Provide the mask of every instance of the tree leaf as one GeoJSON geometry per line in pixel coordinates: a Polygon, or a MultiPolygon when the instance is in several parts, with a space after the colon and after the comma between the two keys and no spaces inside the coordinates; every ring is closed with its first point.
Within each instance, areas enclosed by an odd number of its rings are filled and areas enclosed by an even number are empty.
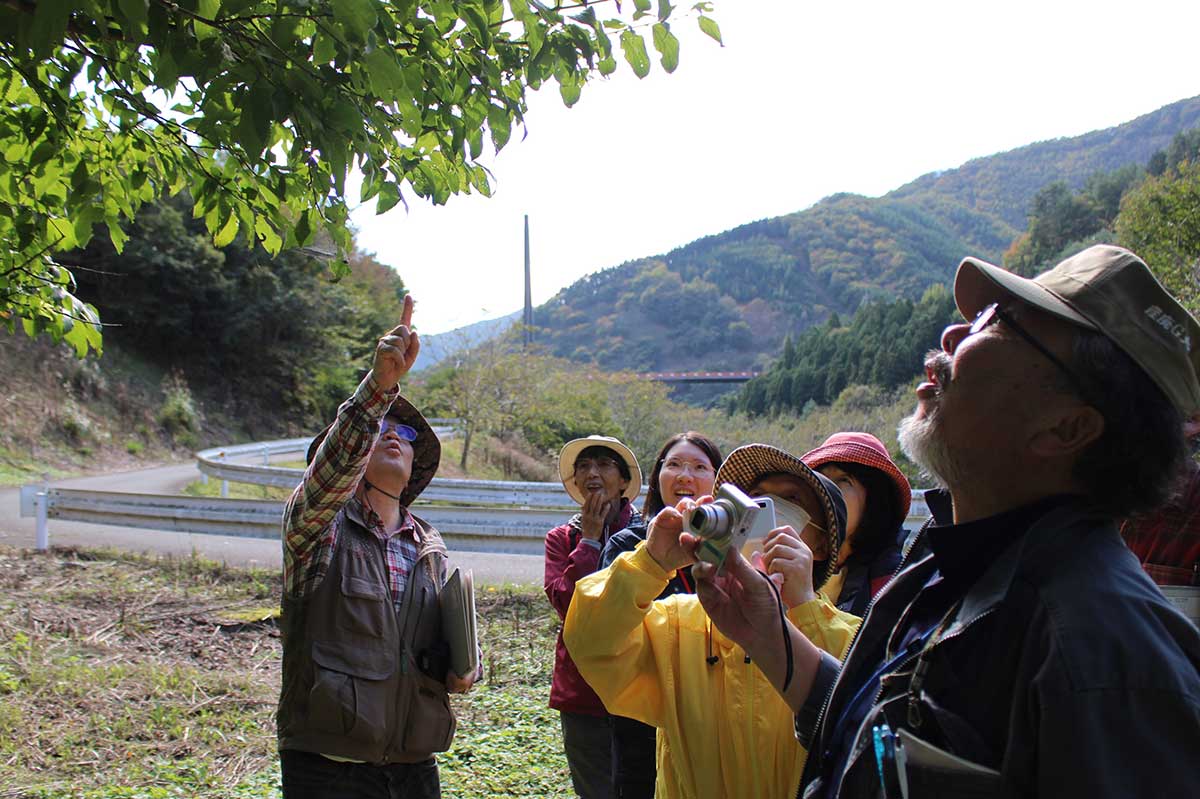
{"type": "Polygon", "coordinates": [[[366,55],[364,62],[367,69],[372,90],[378,97],[386,102],[392,102],[402,97],[411,97],[405,82],[402,70],[393,53],[389,53],[380,48],[376,48],[366,55]]]}
{"type": "Polygon", "coordinates": [[[318,30],[313,39],[313,62],[317,65],[327,64],[335,58],[337,53],[336,44],[336,40],[330,36],[323,30],[318,30]]]}
{"type": "Polygon", "coordinates": [[[230,214],[219,231],[214,235],[213,242],[216,247],[221,248],[229,245],[235,238],[239,229],[239,222],[235,214],[230,214]]]}
{"type": "Polygon", "coordinates": [[[280,252],[282,245],[282,240],[270,223],[265,217],[260,216],[255,219],[254,229],[257,241],[269,255],[274,256],[280,252]]]}
{"type": "Polygon", "coordinates": [[[335,19],[342,25],[345,30],[357,39],[362,40],[378,21],[373,3],[368,0],[333,0],[332,4],[335,19]]]}
{"type": "Polygon", "coordinates": [[[218,15],[220,8],[220,0],[197,0],[197,17],[194,21],[194,29],[197,40],[204,41],[216,38],[222,31],[203,20],[214,20],[218,15]]]}
{"type": "Polygon", "coordinates": [[[48,56],[61,42],[65,34],[72,6],[67,0],[40,0],[35,5],[33,11],[33,19],[29,29],[29,45],[35,54],[42,57],[48,56]]]}
{"type": "Polygon", "coordinates": [[[698,19],[700,30],[723,46],[723,42],[718,24],[715,20],[709,17],[701,15],[698,19]]]}
{"type": "Polygon", "coordinates": [[[667,25],[663,23],[655,23],[652,28],[652,35],[655,48],[661,55],[661,63],[664,70],[669,73],[673,72],[678,65],[679,51],[679,41],[670,31],[667,25]]]}
{"type": "Polygon", "coordinates": [[[495,150],[499,152],[507,143],[511,134],[511,119],[506,109],[490,104],[487,115],[488,125],[495,150]]]}
{"type": "Polygon", "coordinates": [[[573,73],[567,73],[558,77],[561,98],[567,107],[571,107],[579,100],[583,83],[581,78],[577,75],[573,73]]]}
{"type": "Polygon", "coordinates": [[[119,0],[119,7],[122,14],[130,25],[130,32],[140,35],[146,29],[148,18],[148,0],[119,0]]]}
{"type": "Polygon", "coordinates": [[[620,43],[626,60],[638,78],[644,78],[649,74],[650,63],[645,43],[641,36],[631,29],[627,29],[621,33],[620,43]]]}
{"type": "Polygon", "coordinates": [[[481,6],[470,3],[459,3],[459,13],[481,48],[486,49],[490,48],[492,39],[489,23],[481,6]]]}
{"type": "Polygon", "coordinates": [[[376,209],[376,214],[383,214],[390,210],[400,201],[401,197],[399,190],[395,183],[389,181],[384,183],[381,187],[378,197],[376,209]]]}

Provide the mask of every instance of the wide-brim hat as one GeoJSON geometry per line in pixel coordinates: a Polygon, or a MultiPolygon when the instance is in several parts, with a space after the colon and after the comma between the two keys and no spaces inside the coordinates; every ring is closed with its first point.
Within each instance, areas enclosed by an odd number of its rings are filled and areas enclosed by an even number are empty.
{"type": "Polygon", "coordinates": [[[813,488],[825,512],[824,527],[829,533],[829,553],[820,574],[814,573],[813,582],[815,588],[819,590],[833,573],[839,551],[845,536],[846,509],[843,497],[834,482],[815,471],[794,455],[770,445],[756,443],[736,448],[723,462],[716,475],[716,489],[727,481],[747,493],[762,476],[777,473],[793,475],[801,479],[813,488]]]}
{"type": "Polygon", "coordinates": [[[616,438],[597,435],[592,435],[587,437],[575,439],[566,443],[560,452],[558,464],[561,482],[570,497],[581,506],[585,503],[585,496],[574,483],[574,464],[580,453],[589,447],[597,446],[609,449],[627,465],[630,475],[629,482],[622,495],[632,502],[640,494],[642,478],[641,472],[637,459],[632,450],[616,438]]]}
{"type": "Polygon", "coordinates": [[[1200,345],[1200,325],[1158,281],[1142,260],[1130,251],[1112,245],[1094,245],[1031,280],[975,258],[963,259],[955,276],[954,293],[957,307],[966,319],[972,319],[986,306],[1012,297],[1083,328],[1103,334],[1133,359],[1186,417],[1200,408],[1200,353],[1194,348],[1200,345]]]}
{"type": "MultiPolygon", "coordinates": [[[[400,504],[406,507],[425,489],[436,474],[440,461],[441,448],[440,441],[423,415],[408,401],[402,397],[397,397],[385,415],[414,429],[417,434],[416,440],[412,442],[413,456],[412,467],[408,483],[399,500],[400,504]]],[[[319,433],[309,445],[306,455],[306,463],[311,463],[319,447],[325,439],[332,424],[319,433]]]]}
{"type": "Polygon", "coordinates": [[[912,490],[909,481],[892,460],[885,445],[873,435],[861,432],[840,432],[832,435],[821,445],[801,456],[801,460],[815,470],[828,463],[851,463],[878,470],[887,476],[895,487],[895,497],[897,501],[897,518],[893,521],[898,527],[907,517],[911,506],[912,490]]]}

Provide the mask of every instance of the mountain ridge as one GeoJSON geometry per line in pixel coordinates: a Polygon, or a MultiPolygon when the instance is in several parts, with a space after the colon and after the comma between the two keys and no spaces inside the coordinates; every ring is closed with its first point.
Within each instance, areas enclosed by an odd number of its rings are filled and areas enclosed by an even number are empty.
{"type": "Polygon", "coordinates": [[[1145,161],[1180,131],[1200,125],[1200,97],[1192,97],[1106,129],[1039,142],[971,160],[956,168],[927,173],[877,198],[837,192],[798,212],[751,222],[701,238],[662,254],[631,260],[581,278],[535,310],[535,340],[557,355],[609,369],[724,369],[761,366],[775,357],[785,339],[825,320],[833,313],[848,314],[872,300],[918,299],[929,286],[948,283],[959,260],[969,254],[997,261],[1025,225],[1029,202],[1038,190],[1056,179],[1078,189],[1091,174],[1145,161]]]}

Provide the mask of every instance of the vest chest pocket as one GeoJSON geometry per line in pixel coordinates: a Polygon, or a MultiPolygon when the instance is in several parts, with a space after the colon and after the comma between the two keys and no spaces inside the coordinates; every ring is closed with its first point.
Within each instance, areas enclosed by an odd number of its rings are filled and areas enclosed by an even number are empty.
{"type": "Polygon", "coordinates": [[[367,578],[344,573],[341,578],[341,595],[337,616],[339,625],[351,632],[376,638],[383,638],[388,628],[387,617],[395,615],[388,589],[367,578]]]}

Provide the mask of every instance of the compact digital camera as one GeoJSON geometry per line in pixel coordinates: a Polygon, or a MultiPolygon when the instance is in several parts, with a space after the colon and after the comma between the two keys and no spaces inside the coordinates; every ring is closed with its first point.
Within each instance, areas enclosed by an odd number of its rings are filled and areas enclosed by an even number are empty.
{"type": "Polygon", "coordinates": [[[725,483],[718,490],[712,503],[695,506],[685,520],[684,529],[703,540],[696,553],[700,559],[721,567],[731,547],[740,550],[749,537],[764,537],[774,526],[774,511],[772,500],[768,498],[752,498],[730,483],[725,483]]]}

